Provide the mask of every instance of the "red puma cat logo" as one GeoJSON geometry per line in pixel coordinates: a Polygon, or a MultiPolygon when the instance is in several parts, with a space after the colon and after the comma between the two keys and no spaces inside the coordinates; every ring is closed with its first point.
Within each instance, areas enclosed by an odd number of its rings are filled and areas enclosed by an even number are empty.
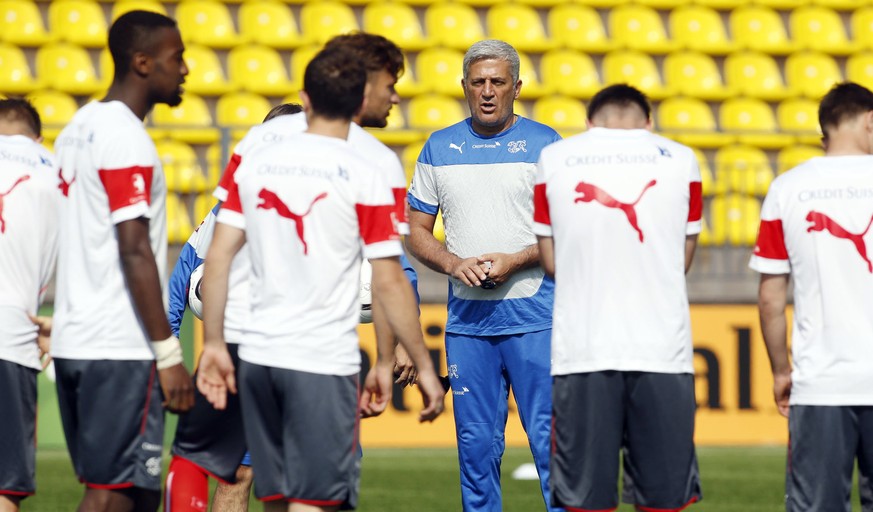
{"type": "Polygon", "coordinates": [[[63,171],[59,168],[58,176],[60,180],[58,187],[61,191],[64,197],[68,197],[70,187],[75,180],[75,174],[69,182],[66,181],[63,175],[63,171]]]}
{"type": "Polygon", "coordinates": [[[262,189],[257,196],[262,200],[256,207],[263,209],[275,209],[280,216],[291,219],[295,222],[298,237],[303,245],[303,252],[305,256],[308,252],[308,246],[304,234],[304,226],[303,221],[304,217],[310,214],[315,203],[327,197],[327,193],[321,193],[313,199],[307,211],[302,214],[297,214],[291,211],[283,201],[273,192],[266,189],[262,189]]]}
{"type": "Polygon", "coordinates": [[[632,227],[639,235],[640,242],[644,242],[644,235],[638,225],[635,207],[646,191],[658,182],[652,179],[642,190],[636,200],[632,203],[623,203],[615,199],[611,195],[595,185],[581,182],[577,185],[575,191],[582,195],[575,199],[575,203],[596,201],[609,208],[614,208],[619,209],[625,213],[632,227]]]}
{"type": "Polygon", "coordinates": [[[30,179],[30,175],[26,175],[19,177],[5,193],[0,194],[0,233],[5,233],[6,227],[6,223],[3,217],[3,213],[5,198],[17,185],[30,179]]]}
{"type": "Polygon", "coordinates": [[[807,232],[820,231],[826,231],[836,238],[846,239],[852,242],[862,258],[867,264],[869,273],[873,273],[873,264],[867,254],[866,244],[864,238],[873,223],[873,216],[864,231],[859,234],[850,233],[835,221],[823,213],[815,211],[810,211],[805,219],[813,224],[807,228],[807,232]]]}

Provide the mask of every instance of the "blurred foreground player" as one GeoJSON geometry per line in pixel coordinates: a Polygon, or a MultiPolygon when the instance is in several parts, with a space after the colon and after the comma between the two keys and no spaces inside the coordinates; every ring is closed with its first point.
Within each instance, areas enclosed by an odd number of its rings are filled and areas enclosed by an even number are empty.
{"type": "Polygon", "coordinates": [[[32,321],[53,271],[57,254],[57,220],[59,199],[53,157],[41,144],[39,113],[26,101],[19,99],[0,100],[0,220],[0,339],[0,408],[4,417],[0,433],[0,512],[18,511],[19,501],[35,492],[35,469],[37,393],[37,374],[42,367],[39,360],[49,347],[38,344],[38,327],[32,321]]]}
{"type": "Polygon", "coordinates": [[[223,335],[224,314],[231,260],[245,243],[252,261],[250,318],[240,346],[240,388],[246,436],[256,476],[255,493],[269,511],[329,511],[356,507],[359,467],[357,452],[359,415],[380,413],[390,400],[393,368],[392,342],[380,339],[378,360],[367,376],[364,391],[358,399],[359,350],[357,337],[359,269],[362,255],[370,259],[373,269],[373,293],[420,373],[419,384],[426,401],[420,419],[430,421],[443,410],[442,390],[424,346],[412,289],[404,276],[398,259],[401,249],[394,219],[394,195],[388,181],[346,143],[352,117],[361,107],[367,71],[355,56],[338,48],[320,52],[305,69],[303,98],[308,128],[254,154],[233,171],[226,201],[222,205],[206,262],[203,289],[205,344],[198,375],[197,386],[218,409],[225,408],[228,391],[236,392],[234,369],[223,335]]]}
{"type": "Polygon", "coordinates": [[[632,86],[614,85],[597,92],[589,106],[589,131],[545,148],[541,155],[535,193],[534,220],[544,266],[556,281],[552,350],[553,400],[554,411],[551,486],[553,504],[571,510],[614,510],[619,504],[617,485],[620,452],[624,457],[624,501],[643,511],[678,511],[702,498],[693,438],[695,409],[692,342],[685,275],[691,264],[701,223],[701,177],[693,150],[650,132],[650,107],[646,97],[632,86]]]}
{"type": "Polygon", "coordinates": [[[827,140],[825,156],[809,160],[775,179],[763,203],[758,240],[749,266],[760,273],[759,304],[761,324],[774,378],[774,395],[779,412],[787,417],[790,437],[786,479],[786,509],[791,512],[808,511],[849,511],[853,468],[857,459],[862,509],[873,510],[873,368],[873,250],[873,238],[870,234],[873,212],[873,92],[852,82],[836,85],[820,102],[819,121],[827,140]],[[790,361],[787,343],[786,306],[790,276],[794,281],[794,314],[790,361]]]}
{"type": "Polygon", "coordinates": [[[135,10],[118,18],[109,30],[109,47],[115,66],[115,78],[104,100],[83,106],[57,139],[61,203],[60,242],[52,353],[55,360],[59,405],[67,444],[77,475],[87,487],[79,510],[96,511],[156,510],[160,503],[164,415],[163,407],[182,413],[194,404],[192,380],[185,369],[178,339],[172,334],[166,314],[166,279],[167,241],[165,204],[167,189],[158,154],[141,121],[156,103],[178,106],[187,69],[182,56],[184,47],[174,20],[159,14],[135,10]]]}

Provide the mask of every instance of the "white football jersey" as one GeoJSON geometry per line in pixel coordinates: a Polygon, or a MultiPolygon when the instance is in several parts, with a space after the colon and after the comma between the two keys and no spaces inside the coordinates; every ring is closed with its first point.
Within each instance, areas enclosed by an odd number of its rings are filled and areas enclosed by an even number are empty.
{"type": "Polygon", "coordinates": [[[552,375],[610,370],[670,373],[693,373],[693,353],[685,275],[685,236],[700,233],[702,212],[700,172],[692,149],[644,130],[593,129],[547,147],[541,154],[534,196],[534,233],[554,238],[556,282],[552,346],[552,375]]]}
{"type": "Polygon", "coordinates": [[[36,369],[40,368],[36,339],[37,329],[27,315],[36,315],[41,298],[53,272],[57,253],[58,192],[53,157],[50,152],[30,138],[20,135],[0,137],[0,258],[0,359],[36,369]]]}
{"type": "Polygon", "coordinates": [[[164,297],[164,309],[167,304],[166,281],[167,246],[166,213],[166,184],[158,154],[140,119],[123,102],[91,102],[80,109],[55,142],[61,194],[60,242],[52,351],[54,357],[75,359],[153,360],[149,338],[138,317],[123,275],[115,226],[122,222],[139,218],[148,218],[150,245],[155,257],[164,297]]]}
{"type": "Polygon", "coordinates": [[[758,240],[749,266],[762,274],[791,274],[794,284],[794,316],[791,340],[791,350],[793,365],[790,403],[802,405],[873,405],[873,261],[873,233],[873,156],[836,156],[814,158],[775,179],[763,203],[758,240]]]}
{"type": "Polygon", "coordinates": [[[227,198],[218,214],[217,222],[244,229],[252,265],[250,280],[250,318],[240,345],[240,358],[255,364],[332,375],[351,375],[360,371],[360,356],[357,337],[359,276],[362,256],[369,259],[401,255],[402,251],[394,217],[394,194],[383,173],[371,166],[346,141],[307,133],[286,136],[280,144],[273,144],[246,157],[224,182],[229,185],[227,198]]]}

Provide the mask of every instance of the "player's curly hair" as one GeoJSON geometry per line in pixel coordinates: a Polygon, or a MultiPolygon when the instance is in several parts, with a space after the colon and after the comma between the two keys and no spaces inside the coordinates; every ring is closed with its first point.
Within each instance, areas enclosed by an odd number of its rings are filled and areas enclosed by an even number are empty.
{"type": "Polygon", "coordinates": [[[823,98],[819,107],[818,115],[821,128],[826,140],[828,130],[837,127],[842,123],[873,110],[873,92],[861,85],[851,82],[845,82],[834,85],[831,89],[823,98]]]}
{"type": "Polygon", "coordinates": [[[159,13],[139,10],[134,10],[120,16],[111,26],[108,37],[108,46],[114,62],[114,75],[116,79],[122,78],[130,71],[133,55],[137,52],[151,52],[156,42],[154,36],[157,28],[177,28],[176,22],[172,19],[159,13]]]}
{"type": "Polygon", "coordinates": [[[318,115],[332,119],[351,119],[361,107],[367,78],[367,71],[363,62],[353,53],[343,47],[323,48],[307,66],[304,75],[304,90],[309,98],[312,110],[318,115]]]}
{"type": "Polygon", "coordinates": [[[341,48],[352,53],[362,61],[368,72],[374,72],[384,70],[391,74],[396,80],[404,73],[404,58],[401,49],[394,43],[383,36],[362,32],[352,32],[352,33],[335,36],[326,43],[324,49],[341,48]]]}
{"type": "Polygon", "coordinates": [[[21,98],[10,98],[8,99],[0,99],[0,120],[11,122],[22,122],[28,126],[34,137],[41,137],[41,120],[38,112],[28,100],[21,98]]]}
{"type": "Polygon", "coordinates": [[[625,84],[615,84],[604,88],[594,95],[589,104],[588,109],[588,119],[592,120],[600,110],[607,106],[611,105],[623,108],[634,105],[638,106],[642,111],[648,120],[651,115],[651,106],[647,96],[640,90],[632,86],[625,84]]]}

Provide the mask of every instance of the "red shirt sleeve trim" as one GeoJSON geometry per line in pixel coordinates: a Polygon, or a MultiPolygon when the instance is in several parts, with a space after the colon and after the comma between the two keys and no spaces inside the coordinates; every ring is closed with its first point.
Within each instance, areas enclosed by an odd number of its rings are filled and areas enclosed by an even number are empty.
{"type": "Polygon", "coordinates": [[[702,217],[703,206],[702,195],[702,182],[691,182],[689,185],[690,196],[689,203],[689,209],[688,222],[693,222],[700,221],[702,217]]]}
{"type": "Polygon", "coordinates": [[[227,193],[227,197],[222,203],[220,209],[225,209],[239,213],[242,213],[242,207],[238,187],[235,181],[231,180],[226,189],[227,193]]]}
{"type": "Polygon", "coordinates": [[[98,171],[100,179],[107,193],[111,212],[142,202],[150,204],[153,173],[153,167],[132,166],[127,168],[113,169],[102,169],[98,171]]]}
{"type": "Polygon", "coordinates": [[[760,226],[757,242],[754,251],[754,255],[764,258],[776,260],[788,260],[788,255],[784,240],[784,234],[781,220],[762,220],[760,226]]]}
{"type": "Polygon", "coordinates": [[[406,211],[406,199],[407,192],[405,188],[392,188],[395,203],[395,207],[394,211],[396,216],[397,222],[404,224],[408,223],[406,211]]]}
{"type": "Polygon", "coordinates": [[[546,184],[536,184],[534,188],[534,222],[547,225],[551,225],[549,206],[546,191],[546,184]]]}
{"type": "Polygon", "coordinates": [[[230,159],[219,182],[218,187],[223,189],[229,191],[234,183],[234,175],[241,162],[241,155],[234,153],[230,159]]]}
{"type": "Polygon", "coordinates": [[[392,214],[395,210],[395,205],[385,205],[375,206],[356,204],[355,208],[358,218],[360,235],[363,240],[365,245],[391,240],[398,240],[399,236],[396,225],[392,218],[392,214]]]}

